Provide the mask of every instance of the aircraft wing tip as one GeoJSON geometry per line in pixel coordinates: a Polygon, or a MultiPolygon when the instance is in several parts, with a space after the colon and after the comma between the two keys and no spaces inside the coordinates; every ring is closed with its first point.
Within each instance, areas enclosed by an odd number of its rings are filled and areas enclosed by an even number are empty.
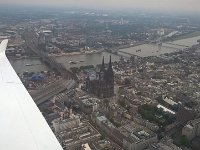
{"type": "Polygon", "coordinates": [[[0,53],[5,53],[6,47],[7,47],[8,39],[6,39],[2,41],[0,45],[0,53]]]}

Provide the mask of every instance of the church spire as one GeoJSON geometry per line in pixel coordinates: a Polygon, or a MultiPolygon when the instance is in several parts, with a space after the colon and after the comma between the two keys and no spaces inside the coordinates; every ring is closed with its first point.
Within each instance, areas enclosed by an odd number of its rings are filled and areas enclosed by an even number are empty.
{"type": "Polygon", "coordinates": [[[110,56],[110,60],[108,66],[108,74],[112,75],[113,73],[112,65],[111,54],[110,56]]]}
{"type": "Polygon", "coordinates": [[[102,66],[104,66],[104,55],[102,61],[102,66]]]}
{"type": "Polygon", "coordinates": [[[107,73],[106,74],[106,78],[109,83],[109,84],[113,84],[114,82],[114,74],[112,66],[111,56],[110,55],[110,60],[108,66],[107,73]]]}
{"type": "Polygon", "coordinates": [[[112,67],[111,55],[110,55],[109,68],[113,68],[112,67]]]}
{"type": "Polygon", "coordinates": [[[113,70],[112,66],[111,55],[110,57],[110,61],[109,62],[107,72],[108,70],[108,74],[112,75],[113,74],[113,70]]]}
{"type": "Polygon", "coordinates": [[[99,70],[104,71],[105,70],[104,57],[105,56],[103,56],[101,69],[99,70]]]}

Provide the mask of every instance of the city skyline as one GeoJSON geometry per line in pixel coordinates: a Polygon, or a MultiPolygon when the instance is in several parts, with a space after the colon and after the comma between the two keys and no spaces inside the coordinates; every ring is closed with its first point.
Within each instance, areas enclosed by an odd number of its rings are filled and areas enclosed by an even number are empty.
{"type": "Polygon", "coordinates": [[[82,0],[66,1],[60,0],[56,5],[53,0],[39,2],[38,0],[25,3],[19,0],[15,3],[0,1],[0,79],[1,103],[0,107],[1,121],[1,132],[0,150],[42,150],[46,149],[51,150],[106,150],[136,150],[155,149],[180,150],[185,149],[200,150],[200,44],[200,20],[198,12],[189,13],[192,9],[185,6],[197,5],[199,2],[184,0],[168,0],[169,4],[164,0],[143,0],[139,1],[121,0],[109,0],[106,6],[105,0],[100,1],[82,0]],[[181,5],[177,6],[180,2],[186,2],[181,5]]]}
{"type": "Polygon", "coordinates": [[[64,1],[66,0],[60,0],[59,3],[55,0],[46,0],[38,1],[40,0],[31,1],[21,0],[17,0],[13,2],[13,0],[0,0],[0,5],[5,5],[32,6],[36,6],[57,7],[71,7],[84,8],[105,9],[113,10],[120,9],[120,10],[125,9],[141,9],[157,11],[170,12],[183,12],[198,13],[200,12],[199,8],[200,4],[200,1],[196,0],[145,0],[110,0],[108,1],[104,0],[98,1],[100,0],[70,0],[64,1]]]}

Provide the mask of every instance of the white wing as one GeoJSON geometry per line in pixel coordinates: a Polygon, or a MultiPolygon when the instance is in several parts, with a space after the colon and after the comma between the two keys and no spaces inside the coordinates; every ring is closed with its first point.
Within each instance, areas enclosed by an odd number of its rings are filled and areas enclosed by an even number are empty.
{"type": "Polygon", "coordinates": [[[3,40],[0,46],[0,150],[14,150],[12,149],[19,150],[63,150],[44,118],[31,97],[25,88],[6,57],[5,52],[7,46],[8,40],[3,40]]]}

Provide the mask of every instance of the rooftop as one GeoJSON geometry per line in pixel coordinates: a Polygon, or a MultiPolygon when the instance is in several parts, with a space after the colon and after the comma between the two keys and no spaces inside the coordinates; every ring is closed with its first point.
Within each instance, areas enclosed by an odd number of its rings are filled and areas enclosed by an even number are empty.
{"type": "Polygon", "coordinates": [[[168,112],[172,114],[175,114],[175,112],[159,104],[158,103],[157,108],[161,108],[166,112],[168,112]]]}
{"type": "Polygon", "coordinates": [[[86,99],[80,100],[83,101],[81,102],[88,106],[90,106],[97,105],[97,101],[96,103],[97,99],[95,98],[90,98],[86,99]]]}
{"type": "Polygon", "coordinates": [[[84,144],[82,144],[82,150],[91,150],[90,145],[89,147],[88,143],[84,144]]]}
{"type": "Polygon", "coordinates": [[[63,120],[60,118],[55,119],[54,122],[57,123],[63,123],[68,122],[75,119],[79,119],[79,116],[73,115],[71,115],[71,116],[63,120]]]}
{"type": "Polygon", "coordinates": [[[80,125],[78,127],[74,128],[70,129],[72,130],[67,130],[60,132],[58,136],[61,141],[63,141],[64,145],[72,145],[78,143],[82,143],[82,141],[87,140],[91,138],[92,139],[96,137],[100,137],[100,133],[88,122],[83,122],[85,123],[80,123],[80,125]]]}
{"type": "Polygon", "coordinates": [[[126,125],[120,128],[119,129],[120,132],[125,136],[128,141],[133,142],[139,142],[156,136],[157,135],[148,129],[144,127],[134,123],[132,123],[127,125],[126,125]]]}
{"type": "Polygon", "coordinates": [[[115,126],[104,116],[100,116],[96,118],[100,121],[100,122],[104,124],[110,128],[115,128],[115,126]]]}

